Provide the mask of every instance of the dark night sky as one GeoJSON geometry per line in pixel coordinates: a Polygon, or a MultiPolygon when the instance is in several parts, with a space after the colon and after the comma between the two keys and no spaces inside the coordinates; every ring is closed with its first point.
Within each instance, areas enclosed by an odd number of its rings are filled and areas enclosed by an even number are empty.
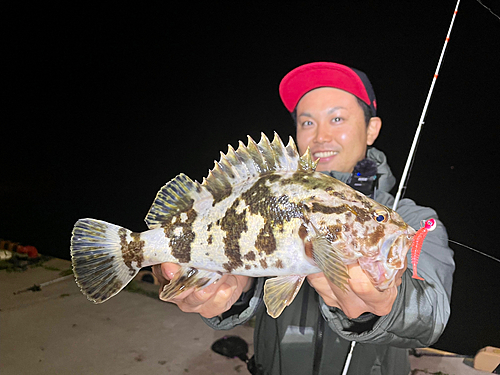
{"type": "MultiPolygon", "coordinates": [[[[155,5],[131,7],[92,7],[83,3],[68,7],[5,7],[7,39],[4,44],[5,81],[1,88],[6,105],[1,123],[0,194],[0,238],[36,246],[43,253],[69,259],[69,242],[73,223],[80,218],[93,217],[121,225],[136,231],[147,230],[143,220],[159,188],[181,171],[200,181],[222,152],[248,134],[259,140],[261,130],[269,136],[276,130],[284,140],[295,131],[278,95],[278,84],[285,74],[298,65],[314,61],[336,61],[364,70],[372,80],[384,125],[375,146],[386,152],[394,174],[400,178],[451,19],[455,1],[399,2],[363,1],[332,1],[277,7],[245,6],[235,2],[225,7],[209,5],[166,8],[155,5]]],[[[500,21],[474,0],[461,3],[446,55],[432,99],[406,194],[419,204],[434,207],[447,227],[450,238],[498,257],[497,184],[493,182],[499,137],[498,102],[500,21]]],[[[436,347],[469,355],[487,345],[500,346],[500,321],[498,296],[500,264],[453,244],[457,261],[450,324],[436,347]]]]}

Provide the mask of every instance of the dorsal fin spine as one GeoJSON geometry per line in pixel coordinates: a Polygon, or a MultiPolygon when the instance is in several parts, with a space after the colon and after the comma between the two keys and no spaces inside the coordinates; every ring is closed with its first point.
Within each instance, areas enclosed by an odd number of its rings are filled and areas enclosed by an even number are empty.
{"type": "Polygon", "coordinates": [[[236,154],[238,155],[248,171],[250,176],[254,176],[258,174],[259,173],[256,168],[256,165],[253,160],[246,146],[240,141],[239,142],[239,146],[237,150],[236,149],[236,154]]]}
{"type": "Polygon", "coordinates": [[[285,149],[286,149],[287,152],[289,157],[292,158],[296,158],[298,155],[298,151],[295,143],[292,137],[290,135],[289,138],[289,142],[285,149]]]}
{"type": "Polygon", "coordinates": [[[228,151],[226,155],[227,159],[239,176],[240,181],[241,180],[246,180],[249,176],[247,167],[245,166],[243,161],[241,159],[236,153],[235,149],[230,145],[228,145],[228,151]]]}
{"type": "Polygon", "coordinates": [[[253,160],[259,168],[258,172],[261,173],[267,172],[268,170],[266,163],[265,164],[264,158],[259,148],[253,139],[249,136],[248,137],[248,144],[247,148],[253,160]]]}
{"type": "Polygon", "coordinates": [[[260,150],[267,168],[269,170],[276,170],[276,156],[272,146],[269,140],[263,132],[261,134],[261,139],[258,144],[259,150],[260,150]]]}
{"type": "Polygon", "coordinates": [[[310,151],[310,148],[308,147],[305,153],[300,157],[299,162],[299,169],[305,172],[311,172],[315,171],[316,166],[317,162],[313,161],[312,155],[310,151]]]}
{"type": "Polygon", "coordinates": [[[272,147],[274,151],[274,154],[276,158],[276,167],[280,169],[281,169],[291,164],[291,162],[287,154],[286,149],[281,139],[275,131],[274,136],[274,138],[271,144],[272,147]]]}
{"type": "Polygon", "coordinates": [[[235,179],[235,172],[237,175],[237,170],[234,168],[226,157],[221,151],[220,154],[220,159],[219,163],[222,169],[226,175],[229,179],[235,179]]]}

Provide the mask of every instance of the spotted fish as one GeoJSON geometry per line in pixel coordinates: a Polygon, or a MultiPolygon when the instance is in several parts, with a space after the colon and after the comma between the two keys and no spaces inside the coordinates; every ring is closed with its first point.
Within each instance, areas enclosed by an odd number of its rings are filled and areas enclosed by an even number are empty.
{"type": "Polygon", "coordinates": [[[249,137],[247,146],[240,141],[237,151],[230,146],[200,185],[182,173],[161,188],[145,219],[149,230],[139,233],[106,222],[93,219],[81,219],[75,224],[71,242],[72,264],[77,283],[89,300],[100,304],[115,295],[129,283],[141,268],[164,262],[178,263],[182,268],[175,278],[160,291],[160,299],[168,300],[190,287],[203,288],[217,280],[224,274],[244,275],[254,277],[271,277],[265,282],[264,299],[269,315],[276,317],[291,303],[308,274],[323,272],[332,283],[345,290],[349,278],[346,265],[357,262],[379,290],[386,290],[403,264],[415,232],[396,212],[378,203],[328,175],[315,171],[316,164],[308,151],[300,158],[292,137],[286,147],[276,133],[272,142],[263,134],[258,144],[249,137]]]}

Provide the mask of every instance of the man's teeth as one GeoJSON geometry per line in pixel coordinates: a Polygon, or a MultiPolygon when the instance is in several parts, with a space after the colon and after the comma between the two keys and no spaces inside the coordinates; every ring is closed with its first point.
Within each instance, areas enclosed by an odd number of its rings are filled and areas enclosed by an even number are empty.
{"type": "Polygon", "coordinates": [[[319,158],[324,158],[336,155],[338,154],[338,152],[332,151],[328,151],[324,152],[317,152],[313,154],[314,157],[319,158]]]}

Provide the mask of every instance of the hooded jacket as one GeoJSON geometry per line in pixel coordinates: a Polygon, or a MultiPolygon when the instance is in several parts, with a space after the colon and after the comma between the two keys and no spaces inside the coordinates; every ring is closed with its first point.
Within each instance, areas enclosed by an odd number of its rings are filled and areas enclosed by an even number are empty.
{"type": "MultiPolygon", "coordinates": [[[[417,270],[424,281],[413,279],[411,266],[404,272],[397,296],[390,313],[380,317],[368,312],[355,319],[349,319],[340,309],[327,306],[314,289],[305,282],[294,300],[276,320],[267,314],[263,301],[263,289],[265,278],[258,278],[252,290],[243,295],[233,308],[221,316],[203,320],[214,329],[230,329],[256,316],[254,339],[255,362],[263,368],[264,374],[276,375],[341,374],[352,342],[356,342],[347,374],[372,375],[407,375],[410,371],[408,348],[426,347],[435,343],[444,330],[450,314],[450,304],[452,277],[454,270],[453,251],[449,248],[446,230],[433,209],[416,205],[413,200],[405,198],[400,201],[397,211],[406,223],[418,230],[423,220],[434,218],[437,222],[437,228],[428,234],[423,244],[417,270]]],[[[369,148],[366,157],[377,164],[378,187],[374,192],[374,200],[391,208],[395,198],[389,192],[396,182],[390,170],[384,154],[375,148],[369,148]]],[[[344,182],[348,181],[352,174],[332,171],[327,173],[344,182]]],[[[411,264],[408,253],[408,264],[411,264]]]]}

